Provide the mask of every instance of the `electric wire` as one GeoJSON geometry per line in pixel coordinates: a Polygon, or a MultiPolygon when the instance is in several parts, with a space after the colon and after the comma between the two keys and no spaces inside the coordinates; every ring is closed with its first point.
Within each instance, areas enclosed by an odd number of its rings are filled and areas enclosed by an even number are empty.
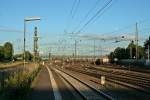
{"type": "Polygon", "coordinates": [[[90,10],[86,13],[86,15],[82,18],[78,24],[74,29],[72,33],[74,33],[76,29],[78,29],[82,23],[86,20],[87,20],[87,19],[89,16],[92,11],[93,13],[93,9],[94,11],[96,7],[97,7],[101,0],[97,0],[90,10]]]}
{"type": "Polygon", "coordinates": [[[71,24],[73,20],[75,17],[75,15],[79,6],[80,2],[80,0],[74,0],[69,14],[68,17],[66,28],[65,27],[64,31],[66,34],[68,29],[69,30],[71,26],[71,24]]]}
{"type": "Polygon", "coordinates": [[[113,1],[111,0],[109,0],[106,4],[95,13],[94,16],[92,16],[80,29],[75,33],[80,33],[84,28],[96,18],[99,14],[100,13],[113,1]]]}

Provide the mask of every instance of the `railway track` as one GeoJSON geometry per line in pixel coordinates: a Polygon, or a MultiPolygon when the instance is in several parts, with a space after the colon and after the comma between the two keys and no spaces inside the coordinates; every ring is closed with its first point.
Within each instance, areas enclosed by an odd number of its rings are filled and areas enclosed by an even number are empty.
{"type": "Polygon", "coordinates": [[[120,84],[125,85],[129,87],[134,88],[136,89],[144,92],[150,94],[150,79],[147,74],[147,76],[145,76],[142,74],[138,74],[129,72],[125,72],[125,73],[121,71],[122,72],[116,71],[113,70],[113,71],[108,70],[110,71],[105,71],[100,69],[96,69],[91,67],[87,67],[83,68],[84,67],[80,68],[82,67],[78,68],[80,67],[68,67],[67,69],[74,71],[78,71],[77,72],[89,75],[96,77],[100,77],[102,75],[106,76],[108,78],[106,78],[109,82],[110,80],[116,82],[120,84]]]}
{"type": "MultiPolygon", "coordinates": [[[[135,74],[135,73],[139,75],[143,75],[143,74],[148,77],[150,76],[150,72],[146,73],[148,72],[143,71],[129,70],[124,69],[120,68],[111,67],[105,66],[100,67],[102,66],[90,66],[93,68],[98,69],[103,68],[104,70],[104,68],[108,70],[112,71],[116,70],[114,71],[125,72],[130,72],[130,74],[135,74]]],[[[141,68],[140,70],[142,70],[141,68]]],[[[147,71],[149,71],[148,69],[147,71]]]]}
{"type": "MultiPolygon", "coordinates": [[[[114,74],[112,75],[116,75],[116,77],[121,78],[123,78],[136,81],[139,83],[143,82],[141,83],[146,84],[150,84],[150,74],[137,72],[133,71],[121,70],[116,69],[118,70],[112,69],[109,71],[110,75],[114,74]]],[[[94,71],[100,71],[103,72],[101,71],[105,72],[103,68],[103,70],[99,68],[91,67],[92,68],[88,68],[94,71]]]]}
{"type": "Polygon", "coordinates": [[[50,68],[57,73],[67,82],[82,96],[84,100],[115,100],[110,96],[101,91],[99,91],[92,86],[86,83],[78,78],[77,78],[70,74],[66,72],[64,72],[64,71],[57,68],[50,68]]]}
{"type": "MultiPolygon", "coordinates": [[[[103,73],[105,75],[112,78],[117,80],[118,79],[122,80],[123,82],[125,80],[129,82],[130,83],[141,86],[146,88],[150,88],[150,78],[146,76],[139,75],[131,73],[130,72],[126,73],[118,71],[112,71],[114,72],[110,72],[109,74],[106,72],[103,73]]],[[[98,71],[94,70],[90,69],[92,70],[91,71],[96,72],[98,71]]],[[[102,73],[102,71],[100,72],[102,73]]]]}
{"type": "Polygon", "coordinates": [[[101,65],[96,67],[103,67],[111,69],[113,69],[118,70],[116,69],[121,70],[128,70],[136,72],[146,73],[150,73],[150,68],[146,67],[141,67],[137,66],[139,67],[135,66],[131,66],[117,65],[101,65]]]}

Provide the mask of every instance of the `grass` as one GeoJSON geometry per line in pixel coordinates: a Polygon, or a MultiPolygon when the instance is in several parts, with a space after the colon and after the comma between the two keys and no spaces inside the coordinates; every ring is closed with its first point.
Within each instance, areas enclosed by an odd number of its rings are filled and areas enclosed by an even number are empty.
{"type": "Polygon", "coordinates": [[[2,94],[0,99],[9,100],[21,100],[31,91],[31,87],[30,89],[32,82],[37,75],[38,72],[40,71],[41,67],[39,67],[34,70],[35,71],[29,72],[19,72],[14,75],[15,76],[11,76],[3,82],[5,82],[5,84],[1,92],[1,94],[2,94]]]}
{"type": "Polygon", "coordinates": [[[4,63],[0,62],[0,69],[11,68],[11,67],[15,67],[19,65],[22,65],[24,63],[21,61],[18,61],[14,62],[10,62],[4,63]]]}

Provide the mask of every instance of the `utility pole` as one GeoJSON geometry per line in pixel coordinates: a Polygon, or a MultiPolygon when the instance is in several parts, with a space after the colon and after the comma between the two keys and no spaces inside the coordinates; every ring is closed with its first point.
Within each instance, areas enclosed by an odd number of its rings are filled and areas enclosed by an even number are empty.
{"type": "Polygon", "coordinates": [[[94,61],[95,59],[95,55],[96,57],[95,50],[96,52],[95,45],[95,39],[94,42],[94,61]]]}
{"type": "Polygon", "coordinates": [[[36,61],[38,57],[38,40],[37,31],[37,27],[35,27],[34,35],[33,39],[34,37],[34,51],[33,49],[34,53],[34,61],[36,61]]]}
{"type": "Polygon", "coordinates": [[[49,52],[49,62],[51,59],[51,52],[49,52]]]}
{"type": "Polygon", "coordinates": [[[49,53],[48,57],[49,55],[49,61],[53,60],[52,59],[52,48],[50,46],[49,53]]]}
{"type": "Polygon", "coordinates": [[[102,56],[102,48],[100,44],[99,47],[99,56],[102,56]]]}
{"type": "Polygon", "coordinates": [[[136,47],[136,60],[138,60],[139,56],[138,43],[138,25],[137,27],[138,23],[136,23],[136,30],[135,35],[136,47]]]}
{"type": "Polygon", "coordinates": [[[148,63],[150,60],[150,38],[149,36],[148,45],[148,63]]]}
{"type": "Polygon", "coordinates": [[[130,51],[130,59],[134,58],[133,57],[132,50],[132,46],[134,43],[133,39],[131,42],[130,49],[129,47],[130,51]]]}
{"type": "Polygon", "coordinates": [[[132,47],[130,45],[130,59],[132,59],[132,47]]]}
{"type": "Polygon", "coordinates": [[[23,56],[24,68],[25,68],[26,54],[25,56],[26,47],[25,49],[26,45],[25,47],[26,43],[26,20],[24,18],[24,50],[23,48],[24,52],[23,50],[23,56]]]}
{"type": "Polygon", "coordinates": [[[148,62],[150,59],[150,47],[148,43],[148,62]]]}
{"type": "Polygon", "coordinates": [[[77,53],[77,40],[75,40],[75,55],[74,55],[76,59],[77,53]]]}

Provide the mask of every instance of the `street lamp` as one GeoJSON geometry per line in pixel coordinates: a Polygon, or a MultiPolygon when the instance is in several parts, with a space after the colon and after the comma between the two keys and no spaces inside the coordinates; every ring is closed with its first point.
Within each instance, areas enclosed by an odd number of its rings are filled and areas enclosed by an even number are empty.
{"type": "Polygon", "coordinates": [[[26,22],[33,21],[40,20],[40,17],[27,17],[29,18],[25,18],[24,21],[24,68],[25,66],[25,51],[26,49],[25,50],[26,40],[26,35],[25,37],[26,31],[26,22]]]}

